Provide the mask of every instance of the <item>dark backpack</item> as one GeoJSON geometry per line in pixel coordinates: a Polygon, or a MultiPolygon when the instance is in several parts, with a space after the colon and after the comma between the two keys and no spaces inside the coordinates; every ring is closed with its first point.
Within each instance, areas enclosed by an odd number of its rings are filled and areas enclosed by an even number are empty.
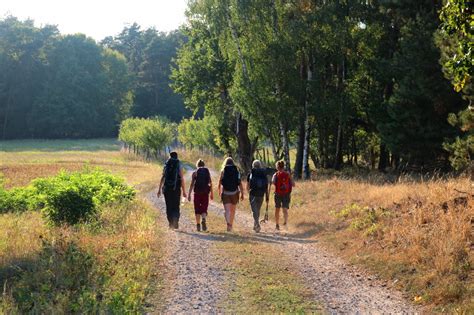
{"type": "Polygon", "coordinates": [[[209,184],[210,180],[210,173],[208,169],[206,168],[198,168],[196,172],[195,182],[194,187],[194,192],[197,193],[208,193],[210,192],[210,188],[209,184]]]}
{"type": "Polygon", "coordinates": [[[179,174],[179,164],[180,166],[179,160],[170,158],[166,163],[165,165],[164,172],[164,178],[165,176],[163,189],[164,191],[175,190],[179,189],[181,184],[181,180],[179,174]]]}
{"type": "Polygon", "coordinates": [[[225,166],[223,175],[222,180],[222,184],[224,188],[224,190],[233,192],[237,190],[239,185],[239,179],[240,175],[238,170],[236,166],[234,165],[228,165],[226,166],[225,166]]]}
{"type": "Polygon", "coordinates": [[[252,195],[256,196],[260,196],[260,197],[264,195],[268,188],[268,180],[264,169],[252,169],[250,176],[249,182],[250,186],[250,191],[252,195]]]}

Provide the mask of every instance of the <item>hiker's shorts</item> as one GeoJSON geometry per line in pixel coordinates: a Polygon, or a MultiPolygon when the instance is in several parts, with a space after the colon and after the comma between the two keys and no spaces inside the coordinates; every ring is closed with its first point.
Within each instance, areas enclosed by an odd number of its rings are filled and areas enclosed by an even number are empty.
{"type": "Polygon", "coordinates": [[[284,208],[289,209],[291,200],[291,193],[287,193],[289,194],[282,195],[276,194],[274,195],[275,207],[278,208],[284,208]]]}
{"type": "Polygon", "coordinates": [[[235,205],[238,204],[239,200],[239,197],[240,193],[238,190],[236,193],[232,194],[222,194],[221,196],[223,204],[231,204],[235,205]]]}
{"type": "Polygon", "coordinates": [[[209,194],[205,193],[194,193],[194,204],[195,214],[207,214],[209,202],[209,194]]]}

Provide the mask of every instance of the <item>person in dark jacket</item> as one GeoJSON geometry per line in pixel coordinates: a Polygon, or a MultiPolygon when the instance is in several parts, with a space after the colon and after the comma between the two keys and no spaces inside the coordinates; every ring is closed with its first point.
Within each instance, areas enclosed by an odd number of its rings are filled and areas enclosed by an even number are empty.
{"type": "Polygon", "coordinates": [[[255,160],[252,164],[252,168],[251,173],[248,174],[247,179],[247,183],[246,187],[249,194],[249,199],[251,207],[254,220],[254,226],[253,228],[255,232],[259,233],[261,229],[260,224],[260,211],[265,197],[265,200],[268,205],[269,200],[268,181],[266,169],[262,168],[262,164],[259,160],[255,160]]]}
{"type": "Polygon", "coordinates": [[[167,217],[170,229],[178,229],[179,225],[180,211],[180,198],[181,194],[186,199],[185,182],[183,174],[183,169],[181,163],[178,159],[178,154],[175,152],[171,152],[169,158],[165,164],[157,193],[157,197],[160,198],[162,191],[165,199],[167,217]]]}

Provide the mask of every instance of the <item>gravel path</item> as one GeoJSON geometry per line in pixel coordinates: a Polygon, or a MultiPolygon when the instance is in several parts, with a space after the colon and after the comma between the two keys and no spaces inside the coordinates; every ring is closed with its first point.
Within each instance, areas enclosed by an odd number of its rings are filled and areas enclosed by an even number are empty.
{"type": "MultiPolygon", "coordinates": [[[[250,214],[237,210],[235,225],[239,231],[247,230],[251,238],[264,241],[272,241],[273,246],[281,255],[285,255],[290,258],[297,272],[301,277],[306,285],[312,292],[315,300],[320,302],[329,314],[411,314],[420,313],[417,309],[404,299],[401,293],[389,288],[375,277],[364,271],[348,265],[320,246],[315,240],[293,237],[289,234],[284,233],[276,233],[272,221],[262,225],[262,232],[258,234],[252,232],[253,220],[250,214]]],[[[222,206],[212,203],[209,210],[223,216],[222,206]]]]}
{"type": "MultiPolygon", "coordinates": [[[[195,224],[183,212],[180,219],[180,227],[178,231],[170,230],[166,231],[166,244],[164,261],[165,269],[165,307],[161,310],[156,310],[157,314],[164,313],[168,314],[211,313],[222,313],[225,311],[219,307],[225,299],[227,291],[225,287],[228,282],[224,269],[224,262],[211,251],[212,244],[216,241],[216,237],[203,233],[195,233],[195,224]]],[[[148,199],[165,214],[165,206],[163,197],[157,199],[155,190],[148,195],[148,199]]],[[[165,227],[168,222],[160,222],[165,227]]],[[[166,215],[162,217],[166,220],[166,215]]]]}
{"type": "MultiPolygon", "coordinates": [[[[375,277],[344,262],[339,258],[328,252],[313,239],[295,237],[286,233],[275,233],[273,222],[262,225],[262,232],[258,234],[252,232],[253,220],[250,214],[238,209],[234,225],[241,236],[263,241],[271,241],[278,254],[283,255],[292,260],[295,269],[318,302],[331,314],[410,314],[421,313],[415,307],[405,300],[400,292],[389,288],[375,277]]],[[[194,232],[195,226],[186,215],[182,215],[180,222],[180,231],[169,231],[167,235],[168,243],[167,254],[166,302],[164,313],[222,313],[227,311],[218,307],[225,301],[227,290],[223,287],[227,280],[223,261],[212,252],[211,247],[218,237],[207,234],[194,232]]],[[[222,204],[215,202],[210,202],[209,211],[221,216],[223,215],[222,204]]],[[[156,207],[164,211],[164,198],[157,199],[154,192],[148,196],[156,207]]]]}

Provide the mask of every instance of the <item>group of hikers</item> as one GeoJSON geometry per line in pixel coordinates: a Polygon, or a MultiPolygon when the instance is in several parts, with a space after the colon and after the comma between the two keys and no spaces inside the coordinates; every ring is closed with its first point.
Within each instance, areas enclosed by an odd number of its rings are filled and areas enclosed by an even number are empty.
{"type": "MultiPolygon", "coordinates": [[[[205,162],[200,158],[196,163],[196,169],[192,175],[188,193],[186,193],[183,164],[179,161],[177,152],[171,152],[168,160],[166,161],[157,194],[159,198],[163,192],[165,201],[167,217],[170,229],[178,229],[179,225],[181,196],[191,201],[191,195],[193,197],[197,231],[207,231],[207,217],[209,201],[214,199],[212,178],[209,169],[205,167],[205,162]]],[[[254,221],[254,231],[258,233],[261,229],[260,222],[260,211],[265,200],[268,208],[269,197],[274,186],[275,218],[275,229],[280,231],[280,212],[283,211],[283,227],[287,227],[288,219],[288,212],[290,205],[292,189],[295,185],[290,173],[285,170],[285,161],[277,161],[276,169],[264,168],[261,161],[255,160],[252,164],[252,171],[247,175],[246,189],[248,193],[254,221]],[[271,183],[267,180],[271,176],[271,183]]],[[[245,199],[245,193],[240,173],[232,157],[227,157],[224,161],[218,184],[218,192],[224,207],[224,213],[228,232],[232,231],[233,227],[237,204],[245,199]]],[[[268,219],[266,214],[264,219],[268,219]]]]}

